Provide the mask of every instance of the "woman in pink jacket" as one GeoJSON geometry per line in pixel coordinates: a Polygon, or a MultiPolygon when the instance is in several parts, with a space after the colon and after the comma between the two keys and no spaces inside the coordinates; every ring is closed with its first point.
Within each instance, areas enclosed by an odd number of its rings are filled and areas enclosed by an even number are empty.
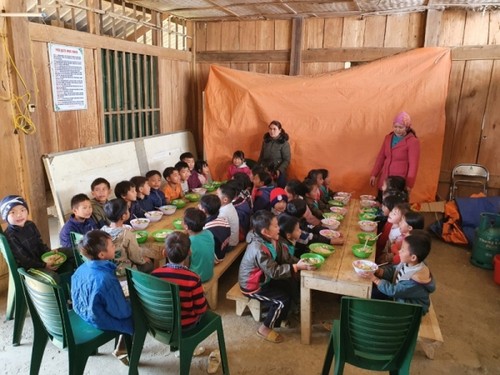
{"type": "Polygon", "coordinates": [[[411,119],[408,113],[404,112],[400,112],[395,118],[393,122],[393,131],[386,136],[382,145],[371,173],[370,182],[371,186],[375,186],[377,180],[377,187],[380,191],[383,184],[388,176],[400,176],[405,178],[408,191],[412,189],[415,183],[416,176],[418,169],[420,154],[420,143],[414,131],[411,127],[411,119]]]}

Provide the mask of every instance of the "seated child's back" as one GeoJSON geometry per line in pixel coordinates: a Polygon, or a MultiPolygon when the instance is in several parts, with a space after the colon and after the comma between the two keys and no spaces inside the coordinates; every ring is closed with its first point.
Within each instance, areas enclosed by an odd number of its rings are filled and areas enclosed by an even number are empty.
{"type": "Polygon", "coordinates": [[[166,238],[165,245],[164,254],[168,260],[168,263],[162,267],[155,269],[151,274],[172,283],[178,284],[181,304],[181,324],[183,329],[195,326],[199,321],[207,309],[207,302],[205,298],[201,281],[198,275],[186,267],[185,262],[188,256],[191,243],[188,234],[176,231],[172,233],[166,238]]]}
{"type": "Polygon", "coordinates": [[[71,278],[71,294],[74,311],[86,322],[99,329],[109,331],[115,331],[131,335],[133,331],[133,325],[131,308],[124,295],[120,284],[115,275],[115,265],[110,261],[114,259],[115,248],[109,235],[99,230],[94,230],[87,233],[81,243],[82,252],[90,260],[79,266],[71,278]]]}
{"type": "Polygon", "coordinates": [[[126,202],[120,198],[109,201],[104,207],[105,212],[110,222],[110,226],[105,226],[101,229],[110,235],[116,249],[115,254],[114,262],[117,266],[116,272],[119,277],[125,276],[125,267],[136,266],[141,272],[150,273],[153,269],[153,265],[150,259],[143,255],[143,251],[137,242],[136,235],[124,226],[124,222],[128,220],[130,216],[126,202]]]}
{"type": "Polygon", "coordinates": [[[187,208],[184,214],[184,225],[188,232],[191,243],[191,252],[189,268],[191,270],[200,276],[202,283],[206,282],[212,278],[214,271],[214,264],[215,258],[214,253],[215,243],[213,235],[209,230],[203,230],[206,218],[205,213],[198,209],[190,207],[192,208],[187,208]]]}

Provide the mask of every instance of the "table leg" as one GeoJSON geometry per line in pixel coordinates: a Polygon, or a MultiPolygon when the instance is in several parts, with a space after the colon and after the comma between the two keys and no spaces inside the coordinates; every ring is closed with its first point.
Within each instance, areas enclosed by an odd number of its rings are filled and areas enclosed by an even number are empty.
{"type": "Polygon", "coordinates": [[[304,281],[301,276],[301,344],[310,344],[311,338],[311,290],[304,286],[304,281]]]}

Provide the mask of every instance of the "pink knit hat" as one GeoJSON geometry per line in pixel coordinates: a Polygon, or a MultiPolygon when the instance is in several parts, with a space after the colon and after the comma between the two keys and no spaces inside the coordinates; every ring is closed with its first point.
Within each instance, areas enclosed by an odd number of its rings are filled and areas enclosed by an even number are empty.
{"type": "Polygon", "coordinates": [[[393,123],[396,124],[404,125],[406,128],[410,128],[412,124],[411,123],[411,119],[408,113],[403,111],[399,113],[398,113],[396,117],[394,118],[393,123]]]}

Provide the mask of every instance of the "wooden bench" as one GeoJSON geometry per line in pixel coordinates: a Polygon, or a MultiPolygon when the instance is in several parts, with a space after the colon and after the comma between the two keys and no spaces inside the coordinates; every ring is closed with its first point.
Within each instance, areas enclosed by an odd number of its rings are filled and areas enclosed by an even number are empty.
{"type": "Polygon", "coordinates": [[[431,304],[428,313],[422,318],[419,331],[417,340],[420,344],[427,358],[434,359],[435,351],[444,341],[434,309],[432,302],[431,304]]]}
{"type": "Polygon", "coordinates": [[[236,312],[237,316],[242,316],[247,306],[249,309],[251,314],[255,321],[259,322],[261,314],[261,308],[260,301],[248,297],[242,294],[238,282],[227,292],[226,297],[227,299],[236,301],[236,312]]]}
{"type": "Polygon", "coordinates": [[[234,249],[225,255],[224,259],[221,263],[214,265],[214,275],[210,280],[205,283],[203,283],[203,287],[207,301],[211,309],[215,310],[217,308],[218,298],[218,280],[223,274],[239,256],[239,255],[245,251],[247,243],[243,242],[236,245],[234,249]]]}
{"type": "MultiPolygon", "coordinates": [[[[444,341],[439,325],[433,305],[431,304],[428,313],[422,318],[418,336],[418,340],[427,358],[434,359],[435,351],[444,341]]],[[[260,301],[249,298],[242,294],[238,282],[226,294],[227,299],[236,301],[236,315],[242,316],[247,306],[255,321],[259,322],[261,315],[261,308],[260,301]]]]}

